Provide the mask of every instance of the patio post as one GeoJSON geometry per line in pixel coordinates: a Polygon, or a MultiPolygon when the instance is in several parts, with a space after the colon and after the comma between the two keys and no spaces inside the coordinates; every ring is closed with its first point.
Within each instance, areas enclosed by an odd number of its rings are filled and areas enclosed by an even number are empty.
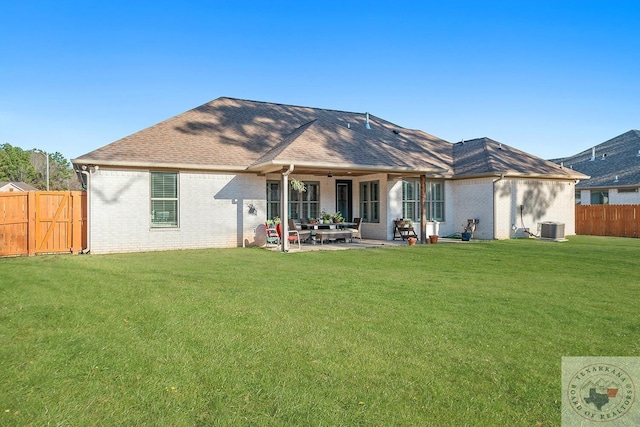
{"type": "Polygon", "coordinates": [[[421,173],[420,178],[420,241],[422,244],[426,244],[426,228],[427,224],[426,215],[426,175],[421,173]]]}
{"type": "Polygon", "coordinates": [[[281,212],[280,216],[281,220],[281,249],[284,253],[289,251],[289,242],[288,238],[289,234],[288,225],[288,178],[289,174],[293,171],[295,165],[291,164],[287,170],[283,168],[282,172],[281,189],[281,212]]]}

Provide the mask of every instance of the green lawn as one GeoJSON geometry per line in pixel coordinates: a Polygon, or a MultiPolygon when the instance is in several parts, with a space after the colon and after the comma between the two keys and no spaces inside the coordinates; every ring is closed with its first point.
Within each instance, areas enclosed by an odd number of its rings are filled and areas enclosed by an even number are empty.
{"type": "Polygon", "coordinates": [[[465,425],[554,426],[560,424],[561,356],[640,356],[640,239],[575,237],[564,243],[522,240],[357,250],[281,254],[256,248],[108,255],[64,256],[0,259],[0,425],[165,425],[348,426],[465,425]]]}

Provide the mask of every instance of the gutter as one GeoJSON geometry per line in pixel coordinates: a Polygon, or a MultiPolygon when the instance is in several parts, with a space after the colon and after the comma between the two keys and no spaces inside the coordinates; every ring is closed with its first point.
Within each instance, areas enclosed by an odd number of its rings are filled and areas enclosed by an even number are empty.
{"type": "Polygon", "coordinates": [[[99,166],[94,166],[92,171],[91,166],[83,165],[81,168],[81,173],[87,177],[87,186],[86,190],[87,194],[87,222],[86,226],[87,232],[87,247],[79,252],[81,254],[88,254],[91,250],[91,191],[91,174],[99,169],[99,166]]]}
{"type": "Polygon", "coordinates": [[[101,160],[86,158],[72,159],[71,164],[99,164],[108,167],[133,168],[166,169],[195,170],[217,171],[232,172],[246,172],[247,170],[246,166],[242,165],[215,165],[207,164],[173,163],[166,163],[146,161],[123,161],[101,160]]]}
{"type": "MultiPolygon", "coordinates": [[[[409,173],[418,174],[449,174],[450,171],[443,168],[436,167],[429,169],[418,168],[410,166],[402,167],[387,166],[367,165],[348,163],[328,163],[330,162],[297,161],[296,164],[298,168],[314,170],[339,171],[352,171],[376,173],[399,173],[404,174],[409,173]]],[[[270,173],[274,172],[284,167],[290,166],[290,163],[277,162],[271,161],[258,164],[254,164],[243,170],[247,172],[270,173]]]]}
{"type": "Polygon", "coordinates": [[[497,241],[497,232],[496,234],[497,222],[496,189],[496,183],[503,180],[505,175],[504,173],[501,173],[499,178],[495,179],[492,181],[493,189],[493,198],[492,196],[493,202],[493,239],[497,241]]]}

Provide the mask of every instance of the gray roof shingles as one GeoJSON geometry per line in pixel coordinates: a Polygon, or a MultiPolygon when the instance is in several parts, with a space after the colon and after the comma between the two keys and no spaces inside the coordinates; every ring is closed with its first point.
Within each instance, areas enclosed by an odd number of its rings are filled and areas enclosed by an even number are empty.
{"type": "Polygon", "coordinates": [[[591,177],[582,181],[575,187],[579,189],[594,188],[608,188],[640,186],[640,130],[631,130],[595,146],[595,160],[592,160],[593,149],[589,149],[572,156],[564,158],[555,159],[551,160],[557,164],[563,163],[565,168],[572,168],[591,177]]]}
{"type": "Polygon", "coordinates": [[[38,189],[37,188],[31,185],[21,181],[20,182],[12,181],[10,182],[0,182],[0,187],[3,187],[9,184],[11,184],[23,191],[35,191],[38,189]]]}
{"type": "Polygon", "coordinates": [[[559,165],[485,137],[461,142],[454,144],[454,176],[459,178],[476,176],[497,175],[551,177],[559,178],[578,179],[585,177],[569,169],[560,167],[559,165]]]}
{"type": "Polygon", "coordinates": [[[467,142],[461,147],[421,131],[404,128],[373,115],[369,115],[370,130],[365,127],[367,114],[262,102],[222,97],[164,121],[74,159],[73,164],[89,164],[131,166],[185,168],[209,170],[270,171],[287,163],[368,169],[428,171],[442,176],[495,175],[505,171],[536,176],[551,174],[555,177],[566,178],[576,174],[572,171],[566,171],[542,159],[508,147],[498,152],[492,147],[499,144],[486,138],[467,142]]]}

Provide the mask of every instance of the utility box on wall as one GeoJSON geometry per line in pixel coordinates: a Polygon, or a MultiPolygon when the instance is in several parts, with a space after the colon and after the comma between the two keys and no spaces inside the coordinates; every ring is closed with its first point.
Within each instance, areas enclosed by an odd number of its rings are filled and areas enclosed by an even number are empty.
{"type": "Polygon", "coordinates": [[[552,239],[556,240],[560,239],[564,239],[565,235],[564,233],[565,224],[557,222],[546,221],[540,224],[541,228],[540,235],[541,238],[552,239]]]}

